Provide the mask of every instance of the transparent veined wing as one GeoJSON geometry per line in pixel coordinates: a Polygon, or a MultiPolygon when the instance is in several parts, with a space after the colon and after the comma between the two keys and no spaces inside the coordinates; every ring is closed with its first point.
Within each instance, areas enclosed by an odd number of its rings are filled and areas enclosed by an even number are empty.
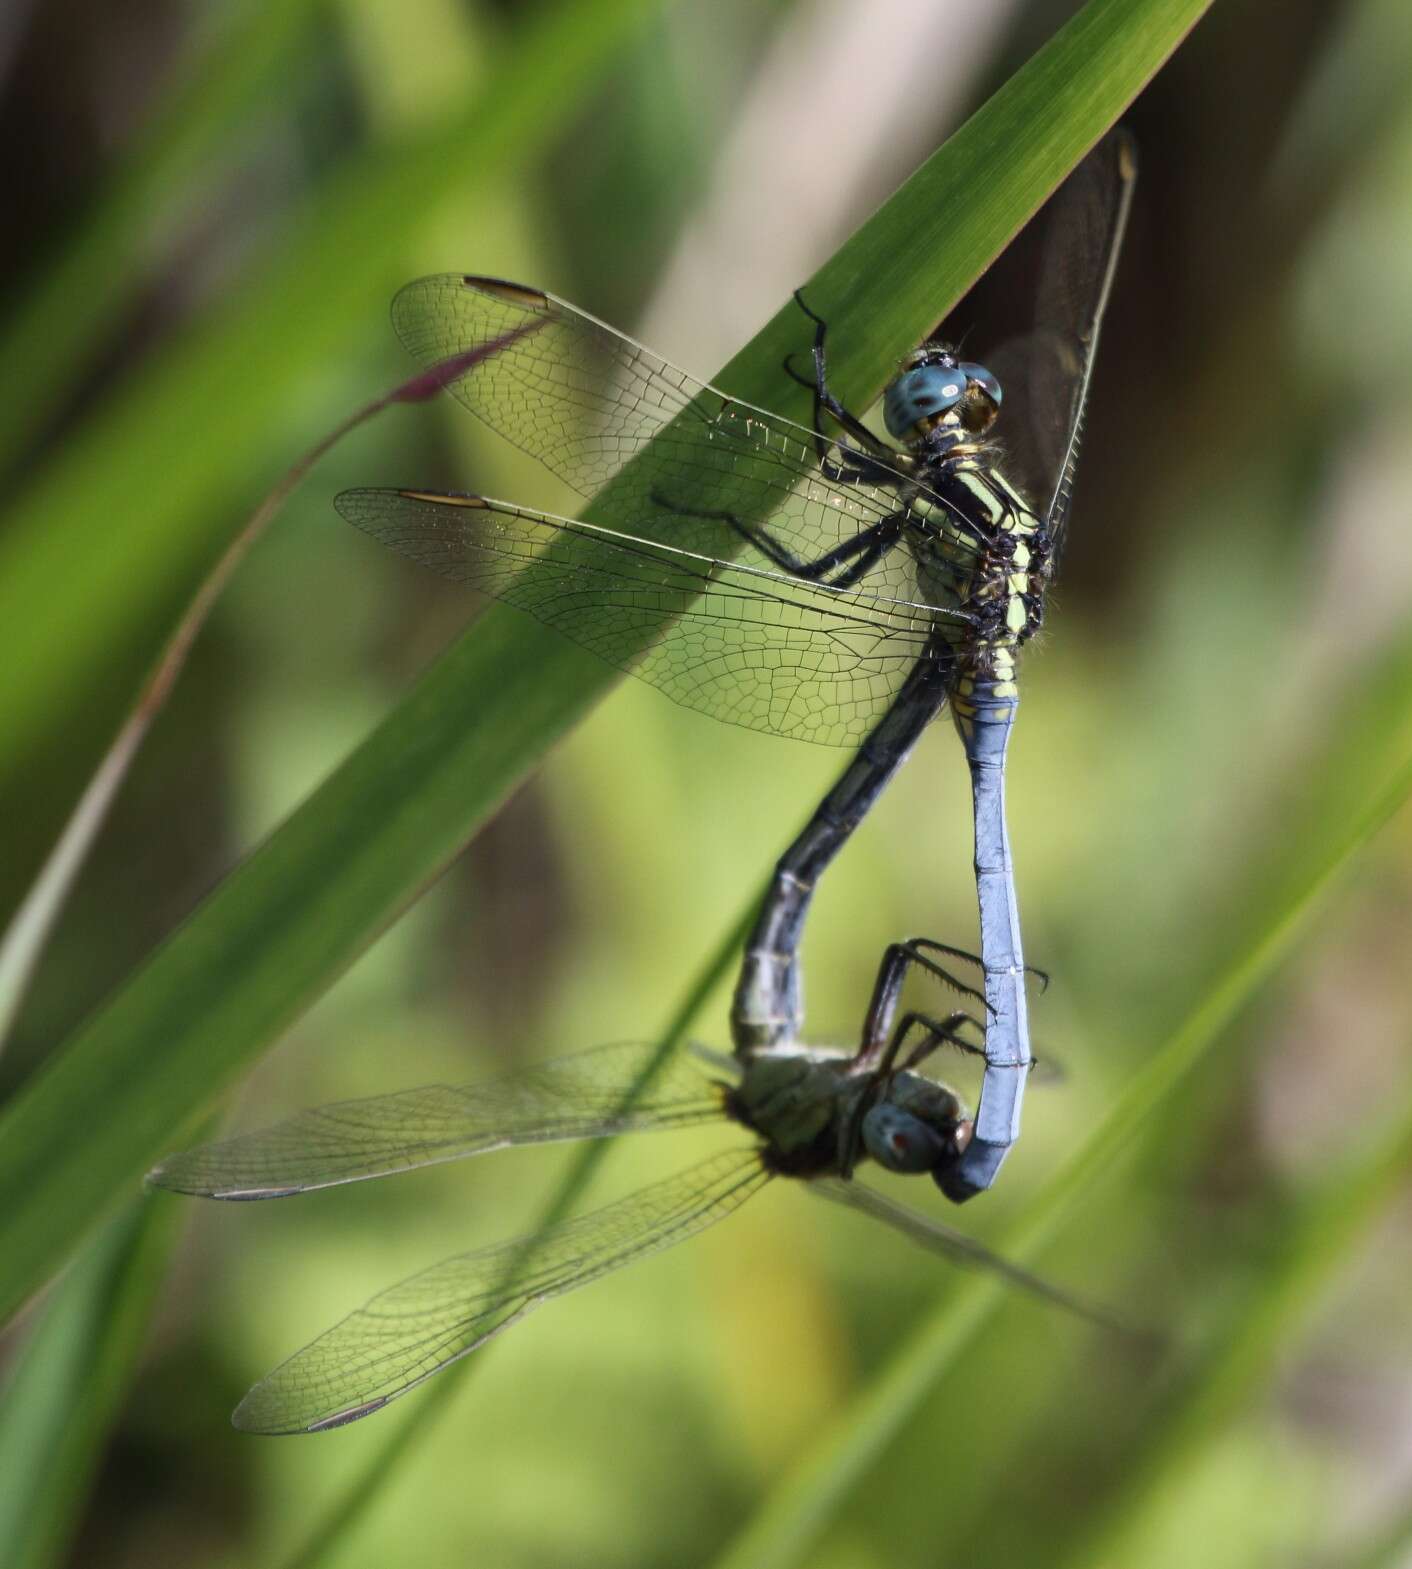
{"type": "Polygon", "coordinates": [[[1137,169],[1135,142],[1127,132],[1117,127],[1102,139],[1047,202],[1020,238],[1034,253],[1031,289],[1033,324],[1020,336],[985,355],[985,362],[1001,383],[1004,401],[996,433],[1004,451],[1003,466],[1060,542],[1067,520],[1094,359],[1131,202],[1137,169]]]}
{"type": "Polygon", "coordinates": [[[453,1257],[386,1290],[301,1350],[250,1390],[233,1415],[235,1427],[265,1434],[317,1431],[343,1425],[374,1412],[515,1323],[540,1304],[693,1235],[732,1212],[771,1178],[755,1152],[735,1150],[718,1156],[601,1209],[530,1236],[453,1257]]]}
{"type": "MultiPolygon", "coordinates": [[[[899,509],[891,484],[916,487],[908,476],[874,465],[882,484],[833,481],[821,469],[813,431],[765,410],[741,402],[670,364],[623,334],[552,295],[494,278],[441,274],[410,283],[393,299],[392,323],[406,347],[428,367],[470,354],[474,362],[446,388],[489,427],[531,455],[587,498],[600,495],[612,527],[697,552],[769,566],[769,561],[727,526],[682,516],[682,509],[729,510],[767,530],[802,560],[816,559],[899,509]]],[[[903,548],[886,555],[865,580],[883,594],[917,600],[915,565],[903,548]]]]}
{"type": "Polygon", "coordinates": [[[169,1157],[148,1175],[152,1185],[197,1196],[236,1200],[279,1197],[423,1167],[515,1145],[583,1139],[708,1122],[724,1117],[721,1089],[692,1055],[678,1054],[636,1094],[659,1050],[654,1043],[619,1043],[548,1061],[497,1080],[464,1086],[433,1085],[307,1109],[279,1124],[169,1157]]]}
{"type": "Polygon", "coordinates": [[[958,1265],[994,1274],[1008,1285],[1056,1306],[1103,1328],[1131,1334],[1131,1330],[1100,1307],[1092,1305],[1002,1257],[973,1238],[945,1224],[895,1202],[860,1181],[822,1178],[809,1181],[809,1191],[840,1205],[857,1210],[903,1234],[918,1245],[958,1265]]]}
{"type": "Polygon", "coordinates": [[[828,744],[854,745],[864,737],[931,644],[936,613],[931,607],[882,595],[871,578],[853,589],[831,589],[773,569],[736,563],[484,497],[364,488],[339,494],[335,504],[346,520],[429,569],[521,609],[612,665],[636,675],[687,707],[751,729],[828,744]]]}

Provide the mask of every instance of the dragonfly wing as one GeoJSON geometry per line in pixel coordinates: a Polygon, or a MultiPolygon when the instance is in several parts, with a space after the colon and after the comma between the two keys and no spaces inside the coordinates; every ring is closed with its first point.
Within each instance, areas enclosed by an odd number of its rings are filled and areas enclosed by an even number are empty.
{"type": "Polygon", "coordinates": [[[612,1204],[534,1235],[453,1257],[388,1289],[305,1347],[250,1390],[233,1415],[235,1427],[266,1434],[317,1431],[346,1424],[376,1411],[507,1328],[542,1303],[689,1237],[730,1213],[770,1179],[755,1151],[733,1150],[612,1204]]]}
{"type": "MultiPolygon", "coordinates": [[[[448,381],[448,390],[491,428],[534,457],[587,498],[605,490],[615,527],[705,554],[771,564],[727,526],[681,515],[684,509],[726,510],[767,527],[774,538],[804,560],[816,559],[899,509],[891,485],[834,482],[822,470],[812,431],[702,383],[605,324],[551,295],[497,279],[441,274],[419,280],[399,291],[392,308],[394,326],[406,347],[427,366],[472,356],[466,372],[448,381]]],[[[869,580],[900,597],[916,598],[915,568],[900,550],[879,563],[869,580]]],[[[878,464],[875,472],[902,487],[915,482],[878,464]]]]}
{"type": "Polygon", "coordinates": [[[885,596],[871,586],[842,590],[506,503],[473,496],[367,489],[344,492],[335,499],[342,516],[393,549],[441,574],[519,608],[614,666],[642,678],[685,706],[752,729],[829,744],[853,745],[864,737],[928,647],[936,614],[929,606],[885,596]]]}
{"type": "Polygon", "coordinates": [[[1032,222],[1040,251],[1032,330],[987,356],[987,365],[1000,381],[1005,400],[997,432],[1002,437],[1007,475],[1019,485],[1059,541],[1067,520],[1094,358],[1130,207],[1137,169],[1135,143],[1120,127],[1107,134],[1058,189],[1032,222]]]}
{"type": "Polygon", "coordinates": [[[1105,1329],[1127,1332],[1127,1328],[1106,1312],[996,1254],[975,1239],[925,1215],[898,1204],[856,1180],[825,1178],[809,1182],[810,1190],[831,1201],[858,1210],[902,1233],[916,1244],[959,1265],[984,1270],[1000,1277],[1009,1285],[1044,1300],[1105,1329]]]}
{"type": "Polygon", "coordinates": [[[433,1085],[304,1110],[280,1124],[168,1157],[147,1178],[156,1186],[193,1195],[234,1200],[279,1197],[423,1167],[519,1144],[575,1140],[707,1122],[723,1117],[721,1091],[693,1057],[679,1053],[660,1071],[649,1075],[660,1048],[653,1042],[609,1045],[549,1061],[498,1080],[466,1086],[433,1085]]]}

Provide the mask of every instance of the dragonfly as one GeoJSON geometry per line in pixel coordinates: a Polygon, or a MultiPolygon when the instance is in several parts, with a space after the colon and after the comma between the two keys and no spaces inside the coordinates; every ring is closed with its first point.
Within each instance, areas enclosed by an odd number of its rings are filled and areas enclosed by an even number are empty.
{"type": "Polygon", "coordinates": [[[917,965],[958,986],[934,955],[947,947],[918,938],[888,947],[854,1054],[783,1043],[730,1057],[697,1045],[666,1057],[658,1043],[614,1044],[560,1057],[489,1083],[458,1087],[439,1084],[305,1110],[274,1126],[171,1156],[147,1175],[150,1185],[225,1201],[279,1198],[425,1167],[517,1145],[590,1139],[716,1122],[738,1125],[756,1137],[753,1147],[730,1149],[609,1205],[528,1236],[454,1256],[385,1290],[299,1351],[252,1388],[233,1414],[236,1427],[263,1435],[324,1431],[370,1415],[507,1329],[539,1305],[688,1238],[726,1216],[777,1176],[803,1181],[813,1193],[867,1214],[952,1262],[988,1270],[1020,1289],[1107,1328],[1125,1328],[1105,1313],[996,1254],[982,1244],[856,1180],[855,1167],[870,1159],[887,1172],[944,1176],[973,1138],[974,1126],[955,1091],[919,1071],[926,1060],[946,1045],[975,1053],[976,1017],[960,1007],[941,1017],[915,1010],[895,1018],[907,971],[917,965]]]}
{"type": "Polygon", "coordinates": [[[548,293],[495,278],[442,274],[407,285],[392,304],[395,331],[428,367],[468,361],[446,388],[480,419],[594,502],[589,518],[571,519],[478,495],[388,488],[346,490],[334,503],[346,519],[407,558],[514,607],[688,707],[754,730],[857,749],[855,757],[778,863],[744,957],[731,1017],[738,1052],[800,1039],[804,1019],[798,950],[816,884],[932,720],[949,704],[971,771],[980,948],[986,1003],[986,1060],[973,1139],[948,1175],[948,1196],[958,1202],[990,1187],[1016,1137],[1031,1056],[1020,923],[1004,804],[1004,762],[1017,707],[1016,654],[1039,628],[1067,523],[1090,377],[1136,175],[1133,142],[1119,129],[1101,140],[1029,226],[1040,255],[1032,323],[982,366],[933,340],[908,357],[882,399],[888,443],[845,407],[828,385],[827,322],[796,296],[813,325],[813,375],[785,366],[813,395],[812,425],[800,425],[701,382],[590,315],[548,293]],[[992,437],[1004,400],[1003,445],[992,437]]]}

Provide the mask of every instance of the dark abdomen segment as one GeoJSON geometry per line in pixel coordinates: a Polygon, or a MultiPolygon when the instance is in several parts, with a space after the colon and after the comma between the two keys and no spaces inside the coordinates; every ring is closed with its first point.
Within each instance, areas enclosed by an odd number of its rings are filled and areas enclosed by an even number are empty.
{"type": "Polygon", "coordinates": [[[877,799],[928,724],[945,704],[954,660],[949,646],[937,637],[908,677],[895,700],[867,737],[858,754],[778,863],[746,951],[732,1007],[732,1030],[736,1051],[746,1052],[798,1039],[803,1023],[802,986],[797,958],[803,926],[817,881],[877,799]]]}

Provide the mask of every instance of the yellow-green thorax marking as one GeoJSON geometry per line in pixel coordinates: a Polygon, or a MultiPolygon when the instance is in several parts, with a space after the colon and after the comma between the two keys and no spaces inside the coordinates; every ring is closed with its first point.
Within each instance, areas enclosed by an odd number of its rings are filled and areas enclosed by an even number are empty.
{"type": "Polygon", "coordinates": [[[1017,649],[1038,627],[1047,560],[1033,545],[1041,523],[1002,475],[978,454],[958,462],[949,475],[952,487],[964,493],[982,526],[997,542],[979,549],[963,536],[955,522],[947,530],[946,549],[973,557],[967,582],[952,582],[959,591],[963,609],[981,616],[987,629],[978,636],[957,638],[957,668],[952,687],[953,718],[964,738],[970,734],[975,714],[973,698],[977,677],[985,677],[989,697],[1016,697],[1015,670],[1017,649]]]}
{"type": "Polygon", "coordinates": [[[1038,627],[1042,614],[1042,590],[1048,574],[1049,543],[1039,519],[994,464],[999,452],[984,439],[999,415],[1003,391],[996,377],[981,365],[959,361],[949,347],[933,344],[918,349],[906,361],[884,396],[884,413],[888,431],[904,443],[918,479],[928,488],[910,500],[910,511],[924,534],[919,551],[924,579],[947,596],[937,602],[957,602],[972,618],[971,623],[939,628],[957,653],[953,700],[963,718],[977,676],[988,678],[993,696],[1013,695],[1015,651],[1038,627]]]}

